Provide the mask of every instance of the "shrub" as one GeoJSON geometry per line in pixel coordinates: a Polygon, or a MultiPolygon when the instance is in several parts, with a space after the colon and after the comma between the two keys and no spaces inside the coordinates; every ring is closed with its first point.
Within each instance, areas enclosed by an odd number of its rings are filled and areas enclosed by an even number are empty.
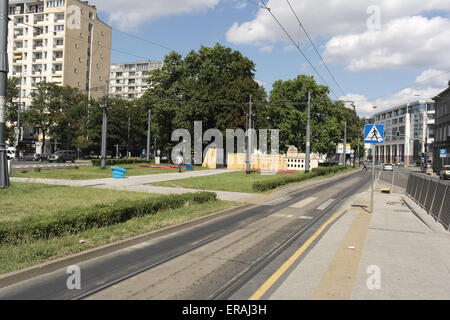
{"type": "Polygon", "coordinates": [[[41,172],[41,167],[35,167],[34,170],[36,172],[41,172]]]}
{"type": "Polygon", "coordinates": [[[77,208],[60,211],[53,215],[28,217],[20,221],[4,222],[0,222],[0,244],[9,244],[61,236],[65,234],[74,234],[85,231],[89,229],[102,227],[121,223],[133,218],[138,217],[157,214],[159,210],[170,209],[174,209],[182,207],[186,204],[197,203],[199,204],[216,200],[216,194],[208,192],[201,192],[178,195],[167,195],[156,198],[133,201],[122,201],[114,203],[96,205],[88,208],[77,208]]]}
{"type": "Polygon", "coordinates": [[[259,192],[263,192],[274,189],[281,186],[291,183],[296,182],[301,182],[318,176],[322,176],[327,175],[331,173],[336,173],[344,170],[347,168],[344,166],[334,166],[332,167],[321,167],[315,168],[311,171],[302,175],[291,175],[275,177],[272,179],[264,181],[256,182],[252,185],[253,190],[259,192]]]}

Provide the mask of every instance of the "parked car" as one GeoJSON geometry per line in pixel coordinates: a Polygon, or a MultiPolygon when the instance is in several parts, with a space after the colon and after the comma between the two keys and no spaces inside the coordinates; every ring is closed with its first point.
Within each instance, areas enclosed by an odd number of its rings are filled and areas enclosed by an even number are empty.
{"type": "Polygon", "coordinates": [[[444,166],[443,170],[440,171],[439,178],[442,179],[447,180],[445,179],[450,179],[450,165],[445,165],[447,166],[444,166]]]}
{"type": "Polygon", "coordinates": [[[24,153],[22,157],[22,160],[25,161],[40,161],[40,155],[36,153],[24,153]]]}
{"type": "Polygon", "coordinates": [[[387,163],[383,165],[383,171],[393,171],[394,169],[394,168],[393,164],[387,163]]]}
{"type": "Polygon", "coordinates": [[[58,151],[48,157],[48,161],[51,163],[52,162],[64,162],[71,161],[73,164],[77,158],[77,155],[75,151],[65,150],[61,151],[58,151]]]}

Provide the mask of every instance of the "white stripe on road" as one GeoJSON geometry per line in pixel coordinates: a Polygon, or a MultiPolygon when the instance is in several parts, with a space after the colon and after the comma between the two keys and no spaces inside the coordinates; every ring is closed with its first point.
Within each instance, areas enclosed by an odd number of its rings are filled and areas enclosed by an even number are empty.
{"type": "Polygon", "coordinates": [[[317,200],[317,198],[311,197],[309,197],[290,206],[290,207],[294,208],[298,208],[301,209],[305,207],[309,204],[317,200]]]}
{"type": "Polygon", "coordinates": [[[265,203],[263,203],[263,205],[268,206],[273,206],[284,203],[285,202],[291,199],[290,197],[283,197],[281,198],[275,199],[265,203]]]}
{"type": "Polygon", "coordinates": [[[292,218],[295,216],[291,215],[278,214],[274,214],[271,216],[276,217],[288,218],[292,218]]]}
{"type": "Polygon", "coordinates": [[[336,199],[330,199],[319,207],[316,209],[322,211],[329,207],[335,200],[336,199]]]}
{"type": "Polygon", "coordinates": [[[310,220],[314,218],[312,217],[306,216],[302,216],[297,219],[306,220],[310,220]]]}

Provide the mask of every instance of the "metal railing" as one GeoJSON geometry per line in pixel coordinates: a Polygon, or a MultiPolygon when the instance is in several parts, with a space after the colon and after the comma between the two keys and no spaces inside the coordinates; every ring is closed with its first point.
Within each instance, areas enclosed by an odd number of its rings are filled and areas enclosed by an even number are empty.
{"type": "Polygon", "coordinates": [[[438,222],[442,224],[450,232],[450,184],[432,178],[422,174],[410,174],[407,185],[406,194],[425,210],[429,214],[438,222]]]}

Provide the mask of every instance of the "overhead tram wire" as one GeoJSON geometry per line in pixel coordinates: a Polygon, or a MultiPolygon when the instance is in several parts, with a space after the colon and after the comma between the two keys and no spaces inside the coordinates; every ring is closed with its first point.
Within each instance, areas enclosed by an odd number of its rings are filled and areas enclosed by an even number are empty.
{"type": "Polygon", "coordinates": [[[280,22],[275,16],[272,12],[270,8],[268,7],[264,1],[265,0],[260,0],[260,1],[264,6],[263,8],[267,10],[280,27],[287,36],[292,43],[297,49],[309,64],[325,85],[329,87],[331,92],[335,96],[338,101],[338,97],[332,88],[328,84],[317,69],[316,69],[312,63],[309,59],[301,49],[299,45],[294,41],[292,37],[283,26],[280,22]]]}
{"type": "Polygon", "coordinates": [[[342,94],[344,96],[346,95],[333,74],[324,60],[322,56],[318,50],[314,42],[306,30],[303,24],[300,20],[298,16],[292,6],[289,0],[286,0],[292,12],[296,18],[300,26],[308,38],[311,44],[320,58],[331,77],[334,81],[342,94]]]}

